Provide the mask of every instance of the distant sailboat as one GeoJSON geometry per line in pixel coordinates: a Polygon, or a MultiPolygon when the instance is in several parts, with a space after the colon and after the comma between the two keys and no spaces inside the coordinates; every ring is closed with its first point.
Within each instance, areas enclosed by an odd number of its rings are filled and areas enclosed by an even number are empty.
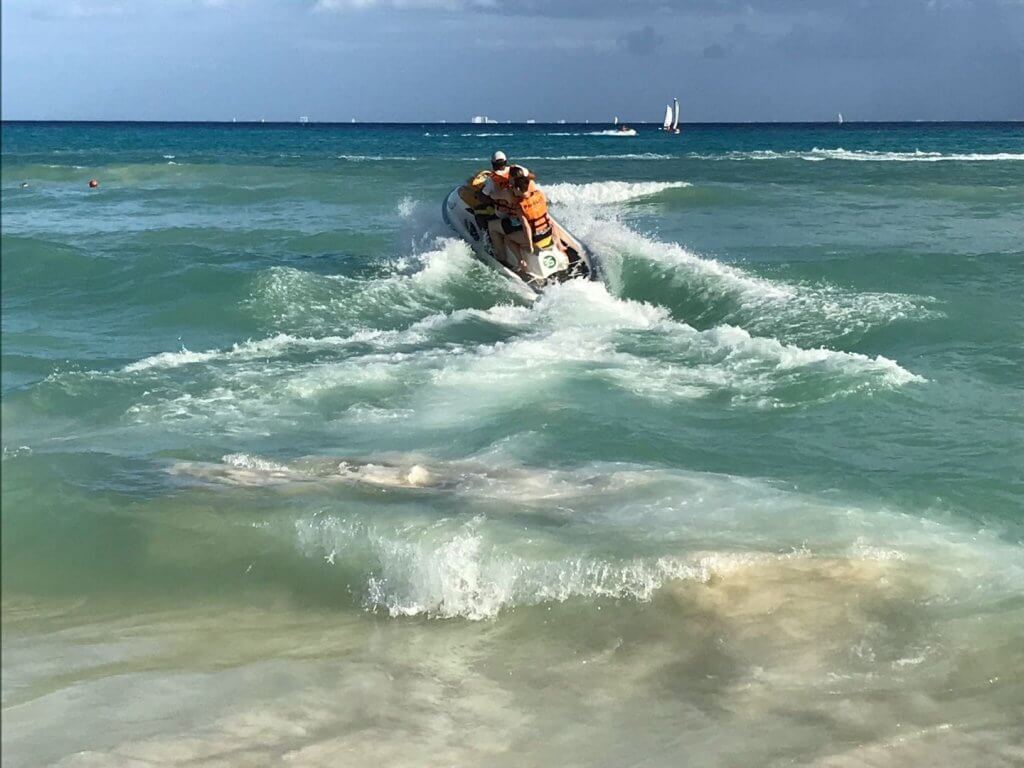
{"type": "Polygon", "coordinates": [[[662,129],[663,131],[676,134],[680,133],[679,124],[679,103],[677,98],[675,98],[672,105],[666,105],[662,129]]]}
{"type": "Polygon", "coordinates": [[[842,112],[838,113],[838,118],[837,123],[842,126],[843,122],[844,122],[842,112]]]}

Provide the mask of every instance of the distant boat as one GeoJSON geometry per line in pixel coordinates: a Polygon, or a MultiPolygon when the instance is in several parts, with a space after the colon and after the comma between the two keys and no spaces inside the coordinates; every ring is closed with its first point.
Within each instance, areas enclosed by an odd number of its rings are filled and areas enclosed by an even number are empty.
{"type": "Polygon", "coordinates": [[[537,120],[533,119],[527,119],[526,122],[526,124],[535,124],[537,120]]]}
{"type": "Polygon", "coordinates": [[[302,124],[305,124],[309,122],[309,117],[307,116],[301,116],[298,118],[298,122],[302,124]]]}
{"type": "Polygon", "coordinates": [[[672,105],[666,105],[662,129],[663,131],[676,134],[680,133],[679,124],[679,103],[677,98],[675,98],[672,105]]]}
{"type": "Polygon", "coordinates": [[[562,125],[566,124],[566,120],[564,119],[559,119],[556,123],[562,125]]]}
{"type": "Polygon", "coordinates": [[[838,115],[837,124],[842,125],[844,121],[843,118],[841,111],[838,115]]]}

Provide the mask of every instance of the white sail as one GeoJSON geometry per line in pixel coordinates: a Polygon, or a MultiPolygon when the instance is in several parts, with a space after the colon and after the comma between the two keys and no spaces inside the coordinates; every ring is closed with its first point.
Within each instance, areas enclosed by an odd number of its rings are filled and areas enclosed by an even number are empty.
{"type": "Polygon", "coordinates": [[[677,97],[673,101],[673,115],[672,126],[671,126],[674,131],[678,129],[679,119],[679,103],[677,97]]]}
{"type": "Polygon", "coordinates": [[[838,113],[838,124],[842,124],[843,122],[843,118],[842,113],[838,113]]]}
{"type": "Polygon", "coordinates": [[[672,109],[670,105],[666,105],[664,118],[663,123],[663,129],[666,130],[670,129],[672,125],[672,109]]]}
{"type": "Polygon", "coordinates": [[[616,125],[618,124],[618,117],[616,116],[615,115],[613,124],[616,125]]]}

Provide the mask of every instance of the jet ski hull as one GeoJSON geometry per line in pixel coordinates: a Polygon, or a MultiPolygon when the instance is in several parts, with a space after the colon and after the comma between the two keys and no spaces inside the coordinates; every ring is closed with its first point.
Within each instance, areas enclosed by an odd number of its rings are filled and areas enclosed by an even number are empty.
{"type": "Polygon", "coordinates": [[[442,207],[442,215],[445,222],[457,235],[469,244],[476,258],[515,282],[525,286],[534,293],[538,293],[550,285],[573,279],[597,280],[598,268],[593,256],[583,244],[551,218],[556,239],[565,247],[538,252],[529,258],[530,272],[522,273],[511,269],[495,257],[485,223],[476,219],[470,206],[459,195],[461,187],[456,187],[447,196],[442,207]],[[550,267],[551,263],[557,265],[553,272],[550,267]]]}

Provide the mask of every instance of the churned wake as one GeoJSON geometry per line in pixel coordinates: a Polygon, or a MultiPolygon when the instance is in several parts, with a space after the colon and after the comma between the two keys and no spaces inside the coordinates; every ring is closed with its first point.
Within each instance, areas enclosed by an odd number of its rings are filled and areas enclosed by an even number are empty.
{"type": "Polygon", "coordinates": [[[687,182],[597,182],[586,184],[555,184],[547,187],[560,218],[599,255],[613,293],[650,301],[701,325],[725,323],[743,327],[753,333],[778,337],[802,344],[828,344],[847,337],[859,336],[869,329],[901,322],[925,320],[942,316],[931,297],[882,292],[851,292],[834,285],[797,283],[761,277],[740,267],[694,253],[678,243],[661,241],[635,231],[618,217],[612,203],[627,203],[689,186],[687,182]]]}

